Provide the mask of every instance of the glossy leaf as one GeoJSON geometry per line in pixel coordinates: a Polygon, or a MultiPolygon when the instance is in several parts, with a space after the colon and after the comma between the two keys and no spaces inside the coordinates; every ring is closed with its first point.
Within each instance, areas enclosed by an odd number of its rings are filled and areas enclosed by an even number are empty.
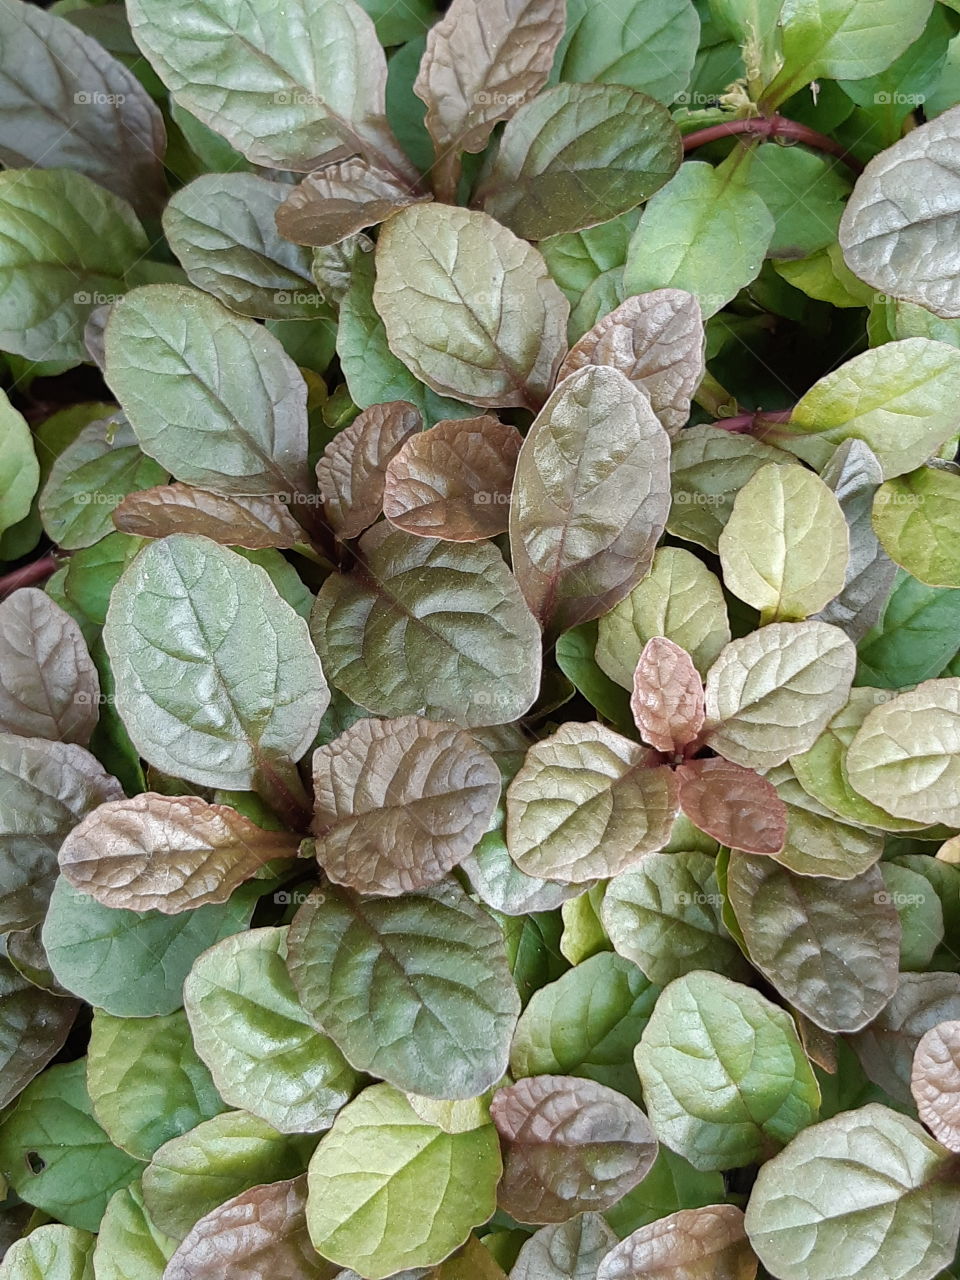
{"type": "Polygon", "coordinates": [[[352,1066],[407,1090],[435,1098],[473,1098],[498,1081],[506,1069],[510,1043],[521,1006],[507,966],[503,937],[491,916],[460,893],[408,894],[399,899],[363,898],[332,888],[306,903],[295,918],[288,940],[290,973],[305,1010],[334,1041],[352,1066]]]}
{"type": "Polygon", "coordinates": [[[734,1205],[718,1204],[702,1208],[681,1210],[635,1232],[613,1249],[602,1261],[595,1280],[626,1280],[630,1276],[646,1276],[653,1280],[755,1280],[758,1262],[746,1236],[742,1211],[734,1205]]]}
{"type": "Polygon", "coordinates": [[[189,534],[207,537],[220,544],[257,550],[269,548],[289,548],[304,540],[304,533],[281,503],[271,498],[251,496],[228,496],[181,484],[169,484],[130,494],[113,510],[113,524],[123,532],[141,537],[161,538],[176,534],[189,534]]]}
{"type": "Polygon", "coordinates": [[[453,725],[410,716],[388,721],[363,718],[313,756],[315,804],[313,825],[317,858],[330,880],[360,892],[395,896],[434,885],[471,852],[487,829],[500,797],[501,779],[496,762],[469,734],[453,725]]]}
{"type": "Polygon", "coordinates": [[[339,536],[348,539],[357,537],[378,518],[381,510],[388,466],[406,440],[417,433],[421,425],[421,415],[413,405],[403,401],[370,406],[329,443],[317,465],[317,477],[327,518],[339,536]]]}
{"type": "Polygon", "coordinates": [[[435,203],[411,206],[388,220],[377,242],[374,304],[384,323],[391,352],[435,392],[484,407],[521,406],[536,410],[545,402],[564,353],[568,306],[537,251],[484,213],[435,203]]]}
{"type": "Polygon", "coordinates": [[[848,696],[855,665],[854,645],[836,628],[817,621],[774,623],[727,645],[709,672],[706,683],[706,743],[724,757],[749,768],[767,769],[810,747],[848,696]]]}
{"type": "Polygon", "coordinates": [[[278,595],[263,569],[203,537],[177,535],[149,545],[127,570],[113,592],[103,634],[116,680],[118,705],[132,739],[151,764],[203,785],[250,789],[259,772],[299,758],[309,746],[330,698],[306,625],[278,595]],[[208,690],[219,689],[222,701],[210,705],[208,690]]]}
{"type": "Polygon", "coordinates": [[[32,587],[18,590],[0,606],[0,662],[5,676],[0,691],[0,728],[4,732],[86,745],[97,723],[100,688],[98,676],[77,623],[46,594],[32,587]]]}
{"type": "Polygon", "coordinates": [[[960,500],[960,477],[948,471],[926,467],[887,482],[877,491],[873,508],[873,525],[881,544],[889,557],[920,581],[932,586],[960,587],[960,563],[952,533],[960,500]]]}
{"type": "Polygon", "coordinates": [[[760,610],[765,620],[797,620],[818,612],[840,593],[845,583],[849,556],[849,531],[837,499],[820,478],[803,466],[768,464],[756,472],[737,494],[728,522],[717,540],[725,585],[742,600],[760,610]]]}
{"type": "Polygon", "coordinates": [[[901,924],[876,867],[850,880],[828,880],[792,874],[772,860],[735,854],[731,855],[726,890],[752,962],[792,1005],[826,1031],[855,1032],[874,1019],[896,990],[901,924]],[[816,949],[811,951],[810,938],[816,939],[816,949]]]}
{"type": "Polygon", "coordinates": [[[642,738],[659,751],[671,755],[681,751],[695,740],[703,725],[705,713],[703,684],[690,656],[684,649],[665,637],[654,637],[645,644],[634,673],[631,709],[642,738]]]}
{"type": "Polygon", "coordinates": [[[616,1235],[598,1214],[583,1214],[566,1222],[545,1227],[538,1231],[523,1244],[511,1273],[511,1280],[596,1280],[598,1266],[617,1240],[616,1235]]]}
{"type": "Polygon", "coordinates": [[[60,869],[71,884],[105,906],[143,912],[153,910],[172,915],[209,903],[225,903],[236,889],[273,859],[296,856],[298,836],[283,832],[267,832],[226,805],[211,805],[195,796],[166,796],[147,792],[133,798],[101,805],[68,834],[59,852],[60,869]]]}
{"type": "Polygon", "coordinates": [[[737,945],[727,932],[721,917],[723,898],[716,876],[715,860],[706,854],[692,850],[649,855],[634,870],[615,877],[606,888],[601,909],[602,922],[616,951],[638,966],[651,981],[664,985],[695,969],[710,969],[738,981],[746,978],[750,971],[737,945]]]}
{"type": "Polygon", "coordinates": [[[960,1228],[960,1206],[950,1185],[938,1177],[948,1154],[913,1121],[875,1103],[836,1116],[808,1129],[785,1151],[761,1168],[746,1211],[746,1232],[762,1263],[785,1280],[838,1280],[866,1267],[875,1280],[923,1280],[936,1275],[953,1257],[960,1228]]]}
{"type": "Polygon", "coordinates": [[[5,1280],[93,1280],[91,1257],[95,1239],[92,1233],[58,1223],[40,1225],[28,1235],[13,1242],[0,1263],[0,1275],[5,1280]]]}
{"type": "Polygon", "coordinates": [[[689,761],[678,768],[680,807],[696,826],[711,835],[722,844],[737,849],[758,854],[778,855],[783,848],[787,833],[787,810],[773,785],[754,771],[718,757],[689,761]]]}
{"type": "Polygon", "coordinates": [[[540,681],[540,632],[497,548],[487,543],[461,545],[417,537],[383,524],[365,533],[359,545],[364,567],[351,575],[330,575],[319,592],[310,627],[329,681],[373,714],[392,717],[417,714],[471,726],[508,723],[524,714],[534,702],[540,681]]]}
{"type": "Polygon", "coordinates": [[[5,531],[27,517],[40,480],[40,470],[31,433],[26,419],[12,406],[5,392],[0,395],[0,444],[2,448],[2,460],[0,464],[0,532],[5,531]]]}
{"type": "Polygon", "coordinates": [[[395,527],[420,536],[441,538],[450,541],[477,541],[504,533],[508,527],[511,490],[522,438],[516,428],[486,414],[478,418],[441,421],[427,431],[409,436],[387,465],[384,498],[384,514],[395,527]]]}
{"type": "Polygon", "coordinates": [[[93,1257],[95,1280],[162,1280],[165,1267],[176,1246],[176,1242],[158,1230],[147,1214],[139,1184],[134,1182],[114,1194],[107,1206],[98,1231],[93,1257]]]}
{"type": "Polygon", "coordinates": [[[789,870],[797,874],[819,876],[846,880],[857,876],[876,863],[883,849],[883,839],[879,832],[841,822],[831,809],[805,790],[798,780],[791,762],[767,773],[766,780],[773,785],[785,809],[786,835],[782,848],[771,855],[789,870]]]}
{"type": "Polygon", "coordinates": [[[506,837],[511,856],[524,873],[571,883],[582,883],[619,874],[666,844],[677,808],[677,788],[672,772],[651,762],[644,748],[598,723],[571,722],[530,748],[524,763],[508,788],[506,837]]]}
{"type": "Polygon", "coordinates": [[[646,575],[668,513],[670,441],[645,396],[616,369],[589,365],[565,379],[547,402],[524,441],[517,467],[510,513],[510,538],[515,572],[532,610],[546,624],[559,632],[610,610],[646,575]]]}
{"type": "Polygon", "coordinates": [[[498,1092],[491,1102],[491,1114],[504,1145],[504,1171],[498,1194],[499,1206],[512,1216],[524,1222],[563,1222],[583,1212],[599,1211],[612,1205],[641,1180],[656,1156],[657,1140],[645,1115],[623,1095],[595,1082],[570,1076],[542,1075],[522,1080],[498,1092]]]}
{"type": "Polygon", "coordinates": [[[619,84],[572,84],[564,82],[521,104],[506,126],[498,150],[473,199],[492,216],[525,239],[541,240],[553,235],[574,232],[621,215],[646,200],[676,172],[682,159],[681,140],[665,107],[652,98],[619,84]]]}
{"type": "Polygon", "coordinates": [[[295,366],[276,338],[254,320],[235,314],[209,295],[181,285],[151,285],[131,292],[112,308],[106,331],[106,376],[146,453],[158,460],[177,480],[222,492],[274,496],[308,491],[306,387],[295,366]]]}
{"type": "Polygon", "coordinates": [[[372,166],[363,159],[354,157],[313,170],[286,198],[276,212],[276,225],[281,235],[300,245],[325,246],[337,244],[367,227],[377,225],[403,208],[426,198],[389,171],[372,166]]]}
{"type": "Polygon", "coordinates": [[[820,1091],[789,1014],[753,990],[715,973],[693,972],[675,980],[664,990],[635,1053],[647,1110],[659,1138],[701,1170],[734,1168],[769,1156],[818,1116],[820,1091]],[[690,1060],[697,1060],[696,1072],[691,1070],[690,1060]]]}
{"type": "Polygon", "coordinates": [[[565,359],[558,375],[560,381],[585,365],[612,365],[649,396],[651,405],[665,429],[674,437],[690,416],[690,400],[704,373],[704,329],[699,304],[694,296],[681,289],[660,289],[631,297],[597,322],[571,349],[565,359]]]}
{"type": "Polygon", "coordinates": [[[163,1143],[227,1109],[193,1044],[188,1020],[182,1011],[158,1018],[117,1018],[100,1010],[94,1012],[88,1051],[86,1081],[94,1115],[114,1144],[137,1159],[148,1162],[163,1143]]]}
{"type": "Polygon", "coordinates": [[[356,1266],[368,1280],[382,1280],[401,1269],[439,1263],[467,1238],[473,1226],[485,1222],[495,1210],[497,1181],[502,1169],[496,1131],[490,1123],[455,1135],[420,1119],[401,1093],[385,1084],[370,1087],[342,1111],[329,1134],[322,1140],[309,1166],[306,1216],[312,1242],[321,1255],[346,1266],[356,1266]],[[409,1202],[417,1203],[416,1217],[409,1215],[409,1202]]]}
{"type": "Polygon", "coordinates": [[[78,1002],[37,988],[15,968],[5,955],[0,960],[0,1065],[2,1069],[2,1086],[0,1090],[0,1106],[7,1107],[29,1083],[55,1056],[64,1044],[78,1012],[78,1002]]]}

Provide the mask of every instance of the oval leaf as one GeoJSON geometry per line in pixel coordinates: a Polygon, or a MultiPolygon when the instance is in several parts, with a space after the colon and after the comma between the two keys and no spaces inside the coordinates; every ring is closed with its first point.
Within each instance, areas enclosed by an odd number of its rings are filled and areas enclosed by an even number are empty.
{"type": "Polygon", "coordinates": [[[141,537],[161,538],[176,534],[200,535],[220,544],[257,550],[269,548],[289,548],[305,540],[305,535],[282,504],[274,499],[252,496],[227,496],[180,484],[168,484],[128,495],[112,512],[113,522],[118,530],[141,537]]]}
{"type": "Polygon", "coordinates": [[[510,1280],[597,1280],[597,1270],[602,1260],[617,1241],[617,1236],[599,1214],[583,1214],[566,1222],[545,1227],[538,1231],[523,1244],[510,1275],[510,1280]]]}
{"type": "Polygon", "coordinates": [[[913,1063],[911,1087],[920,1118],[940,1141],[952,1151],[960,1150],[960,1021],[941,1022],[929,1030],[919,1042],[913,1063]]]}
{"type": "Polygon", "coordinates": [[[365,228],[381,223],[404,207],[427,198],[385,169],[377,168],[356,156],[315,170],[308,175],[299,186],[292,190],[276,211],[276,225],[281,235],[298,244],[323,247],[337,244],[365,228]]]}
{"type": "Polygon", "coordinates": [[[924,1035],[940,1023],[960,1018],[960,974],[934,973],[901,973],[895,994],[871,1023],[849,1040],[867,1077],[895,1101],[906,1106],[911,1106],[911,1076],[916,1051],[924,1035]]]}
{"type": "Polygon", "coordinates": [[[91,1232],[56,1223],[38,1226],[29,1235],[14,1241],[4,1255],[0,1273],[5,1280],[92,1280],[92,1252],[97,1239],[91,1232]]]}
{"type": "Polygon", "coordinates": [[[928,466],[886,483],[877,491],[873,508],[873,527],[884,549],[891,559],[920,581],[932,586],[960,587],[960,560],[954,535],[960,510],[960,475],[928,466]]]}
{"type": "Polygon", "coordinates": [[[316,473],[326,515],[337,534],[344,539],[355,538],[374,522],[380,514],[388,465],[406,440],[420,430],[422,420],[418,409],[404,400],[375,405],[364,411],[329,443],[317,464],[316,473]]]}
{"type": "Polygon", "coordinates": [[[39,989],[16,969],[6,957],[0,957],[0,1077],[0,1106],[7,1107],[61,1049],[71,1029],[79,1007],[77,1002],[39,989]]]}
{"type": "Polygon", "coordinates": [[[754,771],[717,757],[691,761],[677,769],[680,786],[680,807],[697,827],[728,847],[758,854],[778,854],[783,848],[787,831],[787,814],[786,807],[772,784],[754,771]]]}
{"type": "Polygon", "coordinates": [[[630,1277],[646,1277],[650,1280],[755,1280],[758,1261],[746,1236],[743,1211],[733,1205],[719,1204],[700,1208],[681,1210],[639,1229],[616,1246],[602,1261],[595,1280],[626,1280],[630,1277]]]}
{"type": "Polygon", "coordinates": [[[666,637],[653,637],[644,647],[634,673],[631,707],[636,725],[644,739],[659,751],[671,755],[681,751],[695,740],[703,725],[705,715],[703,683],[688,653],[666,637]]]}

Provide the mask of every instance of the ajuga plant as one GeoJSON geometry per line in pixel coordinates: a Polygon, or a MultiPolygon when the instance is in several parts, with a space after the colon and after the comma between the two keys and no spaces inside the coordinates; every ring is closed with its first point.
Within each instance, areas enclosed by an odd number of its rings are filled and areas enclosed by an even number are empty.
{"type": "Polygon", "coordinates": [[[0,773],[0,1280],[931,1280],[960,1276],[960,470],[960,6],[924,0],[529,0],[210,0],[61,0],[51,8],[0,3],[0,773]]]}

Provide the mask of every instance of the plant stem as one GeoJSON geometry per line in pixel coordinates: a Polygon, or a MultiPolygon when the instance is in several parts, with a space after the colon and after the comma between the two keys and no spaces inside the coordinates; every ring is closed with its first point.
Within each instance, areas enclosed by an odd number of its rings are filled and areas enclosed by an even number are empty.
{"type": "Polygon", "coordinates": [[[782,139],[792,143],[801,143],[838,158],[857,174],[863,173],[863,164],[839,143],[825,135],[805,125],[775,113],[770,115],[723,122],[688,134],[683,139],[683,152],[688,153],[708,143],[727,137],[738,135],[749,135],[770,141],[782,139]]]}
{"type": "Polygon", "coordinates": [[[438,157],[431,171],[431,180],[436,200],[446,203],[455,203],[462,170],[462,154],[455,148],[449,150],[442,156],[438,157]]]}
{"type": "Polygon", "coordinates": [[[792,415],[792,410],[766,412],[756,411],[719,419],[712,424],[715,427],[732,433],[764,435],[763,429],[767,424],[771,425],[781,422],[788,422],[792,415]]]}
{"type": "Polygon", "coordinates": [[[58,570],[59,563],[53,554],[49,553],[43,557],[9,573],[0,578],[0,598],[5,598],[18,588],[41,584],[58,570]]]}
{"type": "Polygon", "coordinates": [[[260,796],[288,826],[291,830],[302,833],[309,831],[313,813],[312,806],[295,765],[289,762],[261,759],[256,770],[255,789],[260,796]]]}
{"type": "Polygon", "coordinates": [[[735,397],[724,388],[707,370],[693,398],[698,405],[716,418],[725,418],[736,411],[738,405],[735,397]]]}

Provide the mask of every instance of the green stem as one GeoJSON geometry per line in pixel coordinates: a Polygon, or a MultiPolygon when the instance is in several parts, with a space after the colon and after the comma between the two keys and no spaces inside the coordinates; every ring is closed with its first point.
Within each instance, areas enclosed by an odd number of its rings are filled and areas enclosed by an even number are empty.
{"type": "Polygon", "coordinates": [[[706,370],[700,385],[692,398],[702,408],[716,418],[728,418],[737,412],[738,406],[736,398],[724,388],[710,372],[706,370]]]}

